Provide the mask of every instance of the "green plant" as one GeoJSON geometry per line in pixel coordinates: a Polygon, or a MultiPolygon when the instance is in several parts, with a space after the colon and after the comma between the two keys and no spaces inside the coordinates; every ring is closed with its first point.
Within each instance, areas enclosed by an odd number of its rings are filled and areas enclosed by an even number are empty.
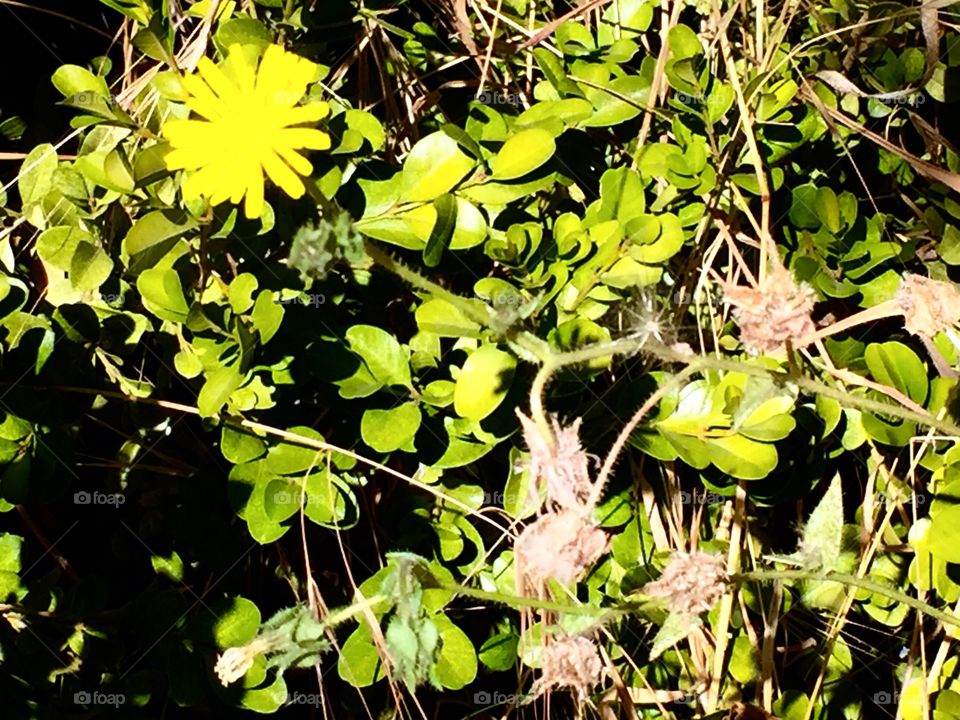
{"type": "MultiPolygon", "coordinates": [[[[947,132],[960,59],[954,4],[698,2],[493,3],[103,0],[129,46],[54,72],[51,82],[74,114],[67,140],[0,155],[21,165],[0,196],[0,618],[0,692],[11,717],[136,714],[202,717],[247,711],[298,716],[306,703],[337,716],[526,714],[813,718],[960,718],[956,638],[958,378],[960,161],[947,132]]],[[[23,122],[0,123],[0,143],[18,139],[23,122]]]]}

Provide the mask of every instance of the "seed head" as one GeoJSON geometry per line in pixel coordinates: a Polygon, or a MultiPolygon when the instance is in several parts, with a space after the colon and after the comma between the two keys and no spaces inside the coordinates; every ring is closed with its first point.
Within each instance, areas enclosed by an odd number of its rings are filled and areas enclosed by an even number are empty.
{"type": "Polygon", "coordinates": [[[906,274],[895,296],[895,301],[903,313],[905,328],[913,334],[930,339],[940,332],[951,332],[960,322],[960,293],[953,283],[935,280],[914,274],[906,274]]]}
{"type": "Polygon", "coordinates": [[[541,654],[542,666],[542,674],[533,687],[535,694],[541,694],[551,688],[573,688],[580,698],[585,698],[600,681],[603,673],[603,664],[596,645],[592,640],[584,637],[571,637],[567,636],[554,640],[544,647],[541,654]]]}
{"type": "Polygon", "coordinates": [[[580,417],[571,424],[563,427],[555,417],[551,418],[553,439],[545,437],[539,426],[531,419],[518,410],[517,413],[530,454],[528,465],[531,481],[531,492],[535,495],[539,487],[545,484],[548,503],[563,509],[585,510],[593,487],[589,472],[590,458],[579,442],[580,417]]]}
{"type": "Polygon", "coordinates": [[[518,588],[538,587],[544,585],[550,578],[564,584],[579,580],[605,551],[607,546],[607,535],[580,513],[572,510],[563,510],[556,513],[546,513],[525,528],[518,538],[515,545],[518,577],[518,588]]]}
{"type": "Polygon", "coordinates": [[[724,560],[721,556],[696,551],[690,553],[677,551],[672,556],[658,581],[647,583],[642,592],[652,597],[665,597],[671,611],[688,616],[697,615],[709,611],[726,592],[728,580],[724,560]]]}
{"type": "Polygon", "coordinates": [[[816,330],[811,315],[816,297],[812,288],[805,284],[797,284],[789,271],[780,265],[769,273],[759,287],[728,286],[725,291],[727,300],[734,308],[734,314],[739,323],[741,340],[749,353],[757,355],[776,352],[782,349],[786,340],[793,340],[796,344],[816,330]]]}

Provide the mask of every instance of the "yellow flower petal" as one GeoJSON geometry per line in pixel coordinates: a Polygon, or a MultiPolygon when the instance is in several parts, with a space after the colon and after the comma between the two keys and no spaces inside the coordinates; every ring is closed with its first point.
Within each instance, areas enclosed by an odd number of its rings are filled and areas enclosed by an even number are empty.
{"type": "Polygon", "coordinates": [[[331,140],[328,134],[319,130],[307,128],[288,128],[277,131],[277,138],[287,147],[300,147],[317,150],[325,150],[331,148],[331,140]]]}
{"type": "Polygon", "coordinates": [[[321,103],[315,103],[307,105],[286,109],[277,112],[278,118],[282,118],[283,126],[296,125],[308,123],[313,123],[321,119],[327,114],[326,110],[321,103]]]}
{"type": "Polygon", "coordinates": [[[254,219],[259,218],[263,211],[264,201],[264,182],[262,169],[259,162],[255,162],[250,164],[247,170],[247,175],[246,182],[249,189],[245,197],[244,212],[245,216],[249,219],[254,219]]]}
{"type": "Polygon", "coordinates": [[[206,147],[215,142],[218,136],[217,126],[212,123],[193,120],[182,120],[176,119],[167,122],[163,127],[162,134],[174,145],[180,147],[189,146],[206,147]]]}
{"type": "Polygon", "coordinates": [[[286,147],[276,147],[275,150],[280,157],[295,171],[301,175],[307,176],[312,172],[313,168],[312,164],[305,158],[297,152],[286,147]]]}
{"type": "Polygon", "coordinates": [[[261,61],[256,83],[256,93],[258,97],[271,101],[277,96],[286,92],[286,54],[280,46],[272,45],[267,48],[261,61]]]}
{"type": "Polygon", "coordinates": [[[305,186],[298,176],[272,152],[264,153],[264,155],[261,160],[266,174],[285,192],[290,196],[294,198],[298,198],[302,196],[305,191],[305,186]]]}
{"type": "Polygon", "coordinates": [[[229,103],[237,101],[239,93],[237,86],[228,78],[221,68],[212,62],[209,58],[204,57],[199,60],[197,68],[201,77],[209,86],[212,91],[223,101],[229,103]]]}
{"type": "Polygon", "coordinates": [[[222,101],[199,76],[191,75],[183,78],[183,86],[191,96],[187,100],[187,106],[210,121],[218,121],[223,119],[227,107],[222,101]]]}
{"type": "Polygon", "coordinates": [[[251,59],[241,45],[232,45],[229,49],[227,61],[231,76],[242,94],[250,95],[254,93],[255,87],[257,67],[255,59],[251,59]]]}
{"type": "Polygon", "coordinates": [[[244,200],[244,214],[249,218],[260,217],[264,206],[264,181],[268,178],[291,197],[300,198],[307,189],[298,174],[306,176],[313,172],[313,165],[301,151],[330,149],[331,139],[327,133],[304,125],[315,123],[330,114],[329,104],[319,101],[297,106],[317,73],[318,65],[272,44],[267,48],[258,64],[248,47],[232,46],[220,66],[203,57],[197,65],[198,72],[183,79],[189,96],[186,103],[198,118],[188,120],[172,119],[163,126],[162,133],[173,149],[164,158],[169,169],[188,171],[182,190],[185,199],[205,198],[213,205],[229,201],[235,205],[244,200]]]}

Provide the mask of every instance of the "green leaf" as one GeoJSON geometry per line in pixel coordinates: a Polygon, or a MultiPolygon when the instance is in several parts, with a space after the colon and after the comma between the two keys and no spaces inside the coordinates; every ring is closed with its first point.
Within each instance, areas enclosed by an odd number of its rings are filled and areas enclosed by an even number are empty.
{"type": "Polygon", "coordinates": [[[816,230],[821,226],[821,220],[817,212],[818,198],[818,188],[812,184],[805,184],[792,189],[792,200],[789,212],[789,219],[796,228],[816,230]]]}
{"type": "Polygon", "coordinates": [[[180,238],[197,227],[196,222],[188,218],[185,214],[167,211],[151,211],[137,220],[122,241],[122,255],[126,260],[129,272],[136,274],[153,267],[169,252],[180,238]]]}
{"type": "Polygon", "coordinates": [[[864,360],[873,378],[880,383],[895,388],[922,406],[926,401],[929,389],[926,368],[918,356],[907,346],[898,342],[892,341],[884,343],[870,343],[864,353],[864,360]]]}
{"type": "Polygon", "coordinates": [[[670,613],[659,629],[653,640],[649,653],[649,657],[651,661],[662,655],[665,651],[683,640],[694,630],[702,624],[701,618],[697,616],[690,616],[679,613],[670,613]]]}
{"type": "Polygon", "coordinates": [[[458,690],[467,686],[476,678],[478,666],[477,653],[472,643],[466,634],[443,614],[439,614],[433,618],[440,635],[441,649],[435,670],[437,678],[443,687],[452,690],[458,690]]]}
{"type": "Polygon", "coordinates": [[[240,464],[249,462],[263,456],[267,450],[266,443],[251,431],[236,428],[230,425],[224,424],[221,430],[221,439],[220,448],[225,459],[235,464],[240,464]]]}
{"type": "Polygon", "coordinates": [[[556,145],[552,134],[541,128],[530,128],[517,133],[506,141],[491,162],[492,177],[497,180],[514,180],[532,172],[546,163],[556,151],[556,145]]]}
{"type": "Polygon", "coordinates": [[[841,221],[839,201],[836,195],[832,189],[828,187],[824,187],[817,190],[816,201],[816,211],[822,222],[830,232],[835,233],[839,232],[841,228],[841,221]]]}
{"type": "Polygon", "coordinates": [[[475,165],[475,161],[461,152],[456,141],[440,130],[423,138],[415,144],[406,158],[403,164],[401,197],[408,201],[431,201],[453,189],[475,165]]]}
{"type": "Polygon", "coordinates": [[[670,29],[668,35],[668,43],[671,53],[672,59],[684,59],[696,56],[703,52],[703,48],[697,35],[692,29],[687,26],[682,24],[678,24],[670,29]]]}
{"type": "Polygon", "coordinates": [[[246,521],[249,533],[254,540],[261,544],[271,543],[283,536],[289,528],[278,523],[267,515],[264,505],[264,489],[274,476],[268,472],[267,464],[261,460],[249,463],[237,465],[230,471],[227,492],[231,505],[240,517],[246,521]]]}
{"type": "Polygon", "coordinates": [[[170,555],[166,556],[156,555],[151,556],[151,564],[155,572],[159,575],[163,575],[175,582],[182,582],[184,577],[184,566],[181,556],[174,550],[170,555]]]}
{"type": "Polygon", "coordinates": [[[377,648],[374,644],[369,626],[364,620],[354,631],[343,644],[338,661],[338,673],[341,679],[355,687],[367,687],[384,678],[386,673],[377,648]]]}
{"type": "Polygon", "coordinates": [[[943,261],[947,264],[953,266],[960,265],[960,232],[954,225],[947,225],[944,229],[942,238],[938,248],[938,253],[943,261]]]}
{"type": "MultiPolygon", "coordinates": [[[[940,492],[937,497],[931,510],[931,525],[924,535],[926,550],[938,560],[950,563],[960,563],[960,504],[956,504],[953,493],[940,492]],[[940,501],[941,496],[946,502],[940,501]]],[[[946,489],[955,491],[955,483],[951,483],[952,487],[946,489]]]]}
{"type": "Polygon", "coordinates": [[[759,654],[751,639],[743,634],[734,639],[728,667],[730,674],[739,684],[746,685],[755,681],[760,672],[759,654]]]}
{"type": "Polygon", "coordinates": [[[796,556],[803,564],[806,569],[821,569],[828,571],[836,569],[836,564],[841,555],[843,526],[843,502],[840,477],[838,473],[833,479],[823,498],[811,514],[804,531],[796,556]]]}
{"type": "Polygon", "coordinates": [[[583,92],[593,105],[595,110],[591,117],[580,124],[586,127],[605,127],[619,124],[637,117],[644,109],[648,100],[651,82],[646,78],[635,75],[628,75],[613,80],[599,88],[595,88],[582,84],[583,92]]]}
{"type": "Polygon", "coordinates": [[[513,668],[516,664],[518,658],[517,649],[519,638],[515,633],[497,633],[484,642],[479,651],[479,659],[487,667],[495,671],[504,671],[513,668]]]}
{"type": "Polygon", "coordinates": [[[83,93],[91,93],[106,98],[110,98],[110,91],[105,81],[102,77],[95,75],[85,68],[75,65],[66,64],[60,67],[55,71],[51,79],[57,90],[65,97],[71,97],[83,93]]]}
{"type": "Polygon", "coordinates": [[[213,626],[213,636],[218,647],[222,649],[243,646],[252,640],[256,635],[261,622],[261,614],[256,604],[248,599],[238,596],[226,600],[218,605],[215,610],[217,618],[213,626]]]}
{"type": "Polygon", "coordinates": [[[502,401],[511,384],[516,363],[516,359],[508,353],[500,350],[494,345],[484,345],[473,352],[467,359],[456,380],[454,395],[454,410],[462,417],[477,421],[481,420],[493,412],[502,401]]]}
{"type": "Polygon", "coordinates": [[[259,53],[263,51],[274,41],[271,33],[264,25],[253,18],[241,15],[220,24],[219,28],[213,37],[221,53],[225,54],[232,45],[250,45],[256,48],[259,53]]]}
{"type": "Polygon", "coordinates": [[[338,529],[342,528],[341,522],[348,514],[348,504],[355,518],[359,516],[359,511],[356,498],[346,485],[331,472],[323,471],[308,476],[306,486],[307,503],[303,513],[313,522],[324,527],[338,529]]]}
{"type": "Polygon", "coordinates": [[[245,689],[240,701],[241,707],[263,714],[273,714],[289,700],[289,694],[283,676],[278,674],[268,687],[259,687],[251,689],[245,689]]]}
{"type": "Polygon", "coordinates": [[[417,402],[411,402],[386,410],[371,408],[364,412],[361,422],[361,435],[365,443],[376,451],[385,453],[400,449],[409,452],[415,452],[414,439],[421,422],[421,412],[417,402]]]}
{"type": "Polygon", "coordinates": [[[419,306],[415,312],[415,316],[418,327],[423,331],[443,337],[477,337],[480,325],[468,318],[458,306],[447,300],[440,298],[432,298],[419,306]]]}
{"type": "Polygon", "coordinates": [[[92,243],[94,238],[85,231],[79,228],[71,226],[59,226],[49,228],[41,233],[36,242],[36,252],[43,261],[61,270],[69,270],[78,246],[81,242],[92,243]]]}
{"type": "Polygon", "coordinates": [[[197,398],[197,404],[201,417],[211,417],[217,414],[229,398],[232,393],[242,385],[244,377],[234,365],[217,368],[208,374],[207,379],[197,398]]]}
{"type": "Polygon", "coordinates": [[[736,478],[746,480],[758,480],[764,478],[775,469],[778,459],[776,448],[772,444],[756,442],[740,435],[733,435],[728,437],[710,438],[707,445],[710,460],[718,469],[736,478]]]}
{"type": "Polygon", "coordinates": [[[24,211],[30,223],[39,228],[43,228],[45,221],[45,213],[37,206],[53,187],[53,179],[58,166],[58,160],[55,148],[49,144],[40,144],[30,151],[22,164],[17,178],[18,190],[24,211]]]}
{"type": "Polygon", "coordinates": [[[19,536],[8,533],[0,533],[0,571],[15,573],[19,573],[21,569],[21,550],[23,542],[23,538],[19,536]]]}
{"type": "Polygon", "coordinates": [[[354,325],[346,331],[346,338],[351,350],[361,357],[367,369],[375,380],[384,386],[399,385],[412,388],[409,363],[409,350],[403,347],[391,334],[377,327],[366,325],[354,325]]]}
{"type": "Polygon", "coordinates": [[[444,194],[434,200],[433,205],[437,214],[437,219],[426,242],[423,252],[423,262],[426,267],[436,267],[440,262],[444,251],[450,244],[457,225],[458,201],[453,195],[444,194]]]}
{"type": "Polygon", "coordinates": [[[229,303],[234,313],[241,314],[246,312],[253,304],[253,294],[256,290],[258,286],[258,280],[252,273],[243,273],[235,277],[228,288],[229,303]]]}
{"type": "Polygon", "coordinates": [[[80,242],[72,259],[69,274],[70,281],[76,289],[84,291],[91,291],[100,287],[111,275],[113,268],[113,261],[99,245],[86,242],[80,242]]]}
{"type": "Polygon", "coordinates": [[[275,301],[272,291],[263,290],[258,295],[251,314],[251,322],[259,334],[261,343],[265,345],[271,340],[279,329],[285,313],[283,306],[275,301]]]}
{"type": "MultiPolygon", "coordinates": [[[[283,441],[269,448],[266,464],[272,473],[279,475],[299,474],[322,464],[323,455],[321,451],[296,442],[287,442],[283,441]]],[[[324,438],[320,433],[313,429],[305,426],[295,426],[287,429],[287,433],[322,442],[324,438]]]]}
{"type": "Polygon", "coordinates": [[[183,293],[178,273],[172,269],[154,268],[143,272],[137,280],[137,288],[142,296],[145,307],[159,318],[182,324],[186,321],[189,308],[183,293]]]}

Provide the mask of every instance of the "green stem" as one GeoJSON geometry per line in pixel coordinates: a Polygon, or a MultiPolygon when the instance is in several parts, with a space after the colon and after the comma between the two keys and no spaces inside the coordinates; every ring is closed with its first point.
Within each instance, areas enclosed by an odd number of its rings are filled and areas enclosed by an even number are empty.
{"type": "MultiPolygon", "coordinates": [[[[615,354],[632,354],[642,349],[647,353],[665,361],[685,364],[696,370],[712,370],[742,373],[749,376],[764,377],[783,383],[792,383],[808,393],[821,395],[835,400],[847,407],[894,417],[935,429],[942,434],[960,437],[960,425],[938,419],[929,413],[922,413],[899,406],[847,393],[795,372],[772,369],[740,360],[685,354],[677,351],[652,338],[629,338],[593,344],[571,352],[558,352],[543,340],[528,332],[512,327],[505,335],[506,339],[540,361],[542,365],[533,386],[537,399],[530,402],[537,425],[548,431],[545,437],[551,437],[543,408],[542,396],[550,376],[560,368],[615,354]]],[[[436,284],[395,260],[370,242],[365,242],[366,251],[376,262],[416,287],[436,295],[454,304],[471,320],[489,328],[494,325],[495,320],[491,314],[479,312],[474,304],[436,284]]]]}
{"type": "Polygon", "coordinates": [[[475,599],[508,605],[515,608],[524,607],[561,613],[585,615],[592,615],[600,617],[610,617],[627,613],[629,610],[622,609],[600,608],[583,605],[573,605],[552,601],[513,595],[499,592],[479,590],[454,583],[444,583],[440,587],[454,593],[475,599]]]}
{"type": "Polygon", "coordinates": [[[340,609],[328,615],[322,619],[323,624],[328,627],[335,627],[340,624],[384,601],[389,599],[383,595],[375,595],[340,609]]]}
{"type": "Polygon", "coordinates": [[[948,612],[933,607],[927,603],[902,592],[896,588],[868,579],[844,573],[824,573],[819,571],[799,570],[757,570],[733,575],[730,581],[739,585],[749,581],[800,580],[834,582],[864,589],[876,593],[903,604],[947,624],[960,627],[960,617],[948,612]]]}

